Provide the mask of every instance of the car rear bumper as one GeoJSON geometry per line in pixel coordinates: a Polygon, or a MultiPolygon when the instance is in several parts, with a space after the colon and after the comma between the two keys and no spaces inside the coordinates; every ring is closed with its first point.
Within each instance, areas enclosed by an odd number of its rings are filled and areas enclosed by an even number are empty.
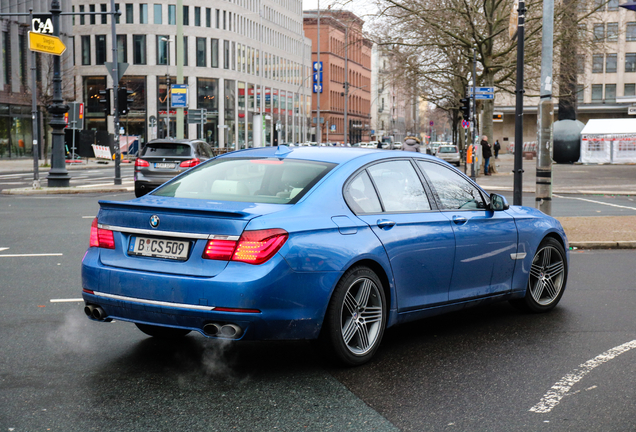
{"type": "Polygon", "coordinates": [[[106,266],[100,263],[97,248],[90,248],[82,264],[82,295],[86,305],[101,307],[106,315],[100,321],[111,319],[197,331],[206,336],[213,337],[204,331],[206,324],[234,324],[242,330],[234,339],[257,340],[277,340],[314,339],[318,337],[332,288],[341,275],[337,272],[293,272],[283,258],[278,255],[260,267],[244,263],[230,262],[225,270],[215,277],[193,277],[136,271],[106,266]],[[217,307],[238,309],[238,311],[216,311],[217,307]]]}

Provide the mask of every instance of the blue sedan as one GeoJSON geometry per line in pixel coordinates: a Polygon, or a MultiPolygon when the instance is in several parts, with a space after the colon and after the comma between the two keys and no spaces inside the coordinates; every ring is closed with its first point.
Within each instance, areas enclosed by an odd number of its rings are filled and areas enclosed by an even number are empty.
{"type": "Polygon", "coordinates": [[[82,285],[86,316],[95,321],[128,320],[146,334],[161,338],[179,338],[194,330],[208,337],[235,340],[275,340],[318,339],[335,358],[351,366],[367,362],[377,351],[386,327],[486,302],[508,300],[523,311],[546,312],[557,306],[566,286],[569,258],[567,237],[558,221],[532,208],[508,205],[504,197],[486,192],[459,171],[439,159],[419,153],[346,148],[280,146],[239,151],[222,155],[181,174],[144,197],[124,202],[100,201],[100,210],[92,225],[89,248],[82,261],[82,285]]]}

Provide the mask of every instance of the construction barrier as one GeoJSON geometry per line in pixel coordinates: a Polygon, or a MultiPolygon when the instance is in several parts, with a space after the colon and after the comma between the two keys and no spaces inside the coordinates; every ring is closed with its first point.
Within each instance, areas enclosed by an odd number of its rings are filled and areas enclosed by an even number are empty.
{"type": "Polygon", "coordinates": [[[108,146],[94,145],[93,143],[92,147],[94,152],[95,158],[100,159],[104,159],[111,160],[112,158],[110,147],[108,146]]]}

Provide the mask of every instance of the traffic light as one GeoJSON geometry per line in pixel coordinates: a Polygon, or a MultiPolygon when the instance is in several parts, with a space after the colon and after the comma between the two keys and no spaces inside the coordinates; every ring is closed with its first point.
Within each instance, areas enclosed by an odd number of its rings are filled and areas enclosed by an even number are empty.
{"type": "Polygon", "coordinates": [[[106,116],[108,116],[111,111],[110,108],[111,106],[110,89],[102,89],[104,90],[99,90],[99,102],[106,116]]]}
{"type": "Polygon", "coordinates": [[[462,113],[463,119],[468,121],[469,119],[470,121],[470,98],[464,98],[460,100],[460,101],[462,105],[460,106],[460,110],[462,113]]]}
{"type": "Polygon", "coordinates": [[[134,102],[134,98],[132,98],[133,91],[124,87],[120,87],[118,90],[118,107],[119,115],[125,115],[129,112],[131,104],[134,102]]]}

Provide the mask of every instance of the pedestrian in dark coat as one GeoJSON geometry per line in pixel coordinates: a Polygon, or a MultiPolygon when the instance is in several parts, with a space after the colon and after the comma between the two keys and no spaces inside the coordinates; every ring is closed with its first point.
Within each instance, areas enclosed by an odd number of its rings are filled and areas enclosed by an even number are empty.
{"type": "Polygon", "coordinates": [[[496,140],[493,146],[494,153],[495,157],[495,159],[498,159],[498,155],[501,148],[500,144],[498,140],[496,140]]]}
{"type": "Polygon", "coordinates": [[[491,145],[488,142],[488,137],[484,135],[480,144],[482,148],[482,155],[484,159],[484,174],[487,175],[491,175],[489,171],[490,166],[489,165],[490,159],[492,155],[491,149],[491,145]]]}
{"type": "Polygon", "coordinates": [[[407,136],[405,139],[402,149],[403,151],[420,152],[420,140],[416,137],[411,136],[407,136]]]}

